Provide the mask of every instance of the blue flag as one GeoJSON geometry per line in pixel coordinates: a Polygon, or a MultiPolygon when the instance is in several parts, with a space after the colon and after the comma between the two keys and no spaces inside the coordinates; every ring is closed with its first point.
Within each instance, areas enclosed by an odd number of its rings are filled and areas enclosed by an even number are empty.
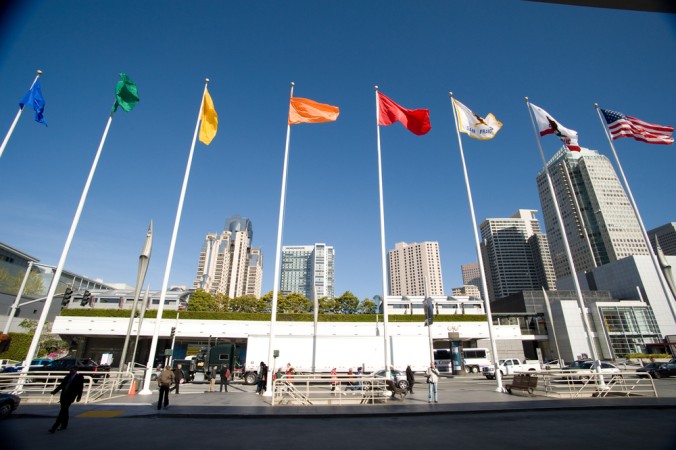
{"type": "Polygon", "coordinates": [[[33,86],[24,96],[21,100],[19,104],[22,109],[26,104],[35,111],[35,121],[47,125],[43,115],[45,105],[45,101],[40,88],[39,80],[36,80],[33,86]]]}

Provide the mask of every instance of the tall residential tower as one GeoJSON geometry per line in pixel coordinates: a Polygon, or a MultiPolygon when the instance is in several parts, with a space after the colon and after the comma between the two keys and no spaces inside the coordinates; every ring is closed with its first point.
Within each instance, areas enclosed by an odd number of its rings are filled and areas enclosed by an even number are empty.
{"type": "Polygon", "coordinates": [[[252,248],[251,244],[253,236],[252,225],[249,219],[238,216],[232,216],[226,220],[224,232],[220,233],[208,233],[200,253],[196,278],[193,287],[197,289],[202,289],[213,294],[221,293],[226,295],[230,298],[235,298],[247,295],[252,295],[259,299],[261,293],[262,277],[262,256],[260,249],[252,248]]]}
{"type": "Polygon", "coordinates": [[[444,296],[444,291],[438,242],[407,243],[401,242],[395,244],[395,249],[388,252],[389,295],[396,296],[444,296]]]}
{"type": "Polygon", "coordinates": [[[317,300],[324,297],[334,298],[334,247],[321,243],[315,243],[314,245],[298,246],[286,246],[282,248],[280,291],[284,296],[293,293],[301,294],[310,300],[317,300]]]}

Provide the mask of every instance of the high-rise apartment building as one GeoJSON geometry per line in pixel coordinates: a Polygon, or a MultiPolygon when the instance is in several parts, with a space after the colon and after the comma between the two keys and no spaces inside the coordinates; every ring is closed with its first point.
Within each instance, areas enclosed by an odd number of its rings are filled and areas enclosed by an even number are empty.
{"type": "Polygon", "coordinates": [[[548,249],[547,238],[541,231],[538,221],[535,216],[535,210],[520,209],[509,218],[492,218],[486,219],[481,223],[480,228],[483,241],[481,245],[482,255],[487,274],[487,284],[490,300],[493,301],[524,290],[538,289],[542,287],[549,290],[555,289],[556,280],[548,249]]]}
{"type": "MultiPolygon", "coordinates": [[[[588,271],[596,267],[633,255],[647,255],[648,251],[635,213],[610,161],[604,156],[595,151],[583,148],[580,152],[569,152],[564,146],[548,162],[546,166],[551,177],[576,271],[588,271]]],[[[537,176],[538,188],[551,255],[557,278],[562,278],[570,274],[564,243],[558,223],[555,207],[543,169],[537,176]]]]}
{"type": "Polygon", "coordinates": [[[323,243],[315,243],[314,245],[298,246],[283,246],[282,253],[280,287],[280,292],[284,295],[295,293],[301,294],[313,301],[324,297],[333,298],[335,294],[334,289],[334,248],[323,243]]]}
{"type": "Polygon", "coordinates": [[[233,298],[249,295],[260,297],[262,282],[262,255],[259,249],[251,248],[253,234],[252,225],[249,219],[238,216],[232,216],[226,220],[224,232],[219,233],[208,233],[200,253],[196,278],[193,287],[197,289],[202,289],[213,294],[221,293],[233,298]]]}
{"type": "Polygon", "coordinates": [[[483,298],[483,295],[481,295],[482,288],[481,273],[480,267],[478,263],[467,264],[461,265],[461,269],[463,284],[464,286],[469,285],[473,285],[478,289],[480,294],[478,298],[483,298]]]}
{"type": "Polygon", "coordinates": [[[388,263],[389,295],[396,296],[444,296],[444,291],[438,242],[407,243],[401,242],[395,244],[395,249],[388,252],[388,263]]]}

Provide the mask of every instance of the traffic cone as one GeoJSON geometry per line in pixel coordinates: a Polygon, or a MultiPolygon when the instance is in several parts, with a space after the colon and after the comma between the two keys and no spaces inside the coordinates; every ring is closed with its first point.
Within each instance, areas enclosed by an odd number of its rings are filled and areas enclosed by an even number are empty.
{"type": "Polygon", "coordinates": [[[129,395],[131,396],[135,396],[136,394],[136,383],[135,379],[132,379],[131,386],[130,385],[129,395]]]}

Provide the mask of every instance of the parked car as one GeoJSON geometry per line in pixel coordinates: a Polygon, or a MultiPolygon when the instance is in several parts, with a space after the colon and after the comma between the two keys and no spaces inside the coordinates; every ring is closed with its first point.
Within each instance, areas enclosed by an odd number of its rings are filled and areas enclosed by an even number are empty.
{"type": "Polygon", "coordinates": [[[547,370],[559,370],[563,367],[562,362],[563,361],[559,360],[554,359],[549,361],[544,362],[541,366],[542,369],[547,370]]]}
{"type": "Polygon", "coordinates": [[[8,367],[16,365],[16,364],[20,362],[14,360],[8,359],[0,359],[0,372],[4,371],[5,368],[8,367]]]}
{"type": "Polygon", "coordinates": [[[660,378],[672,376],[676,376],[676,362],[663,363],[653,362],[647,364],[643,367],[636,370],[639,377],[644,377],[660,378]]]}
{"type": "MultiPolygon", "coordinates": [[[[52,359],[41,359],[40,358],[31,360],[29,370],[33,370],[39,368],[48,364],[52,362],[52,359]]],[[[17,372],[21,372],[23,365],[23,360],[14,365],[5,367],[4,372],[8,373],[17,372]]]]}
{"type": "Polygon", "coordinates": [[[0,393],[0,419],[4,419],[10,416],[13,411],[17,409],[21,401],[20,397],[16,395],[7,393],[0,393]]]}
{"type": "Polygon", "coordinates": [[[92,372],[101,371],[109,371],[111,366],[105,365],[100,365],[88,358],[65,357],[52,361],[48,364],[41,366],[38,370],[53,371],[68,371],[75,366],[80,371],[88,371],[92,372]]]}
{"type": "MultiPolygon", "coordinates": [[[[390,379],[394,381],[400,389],[408,389],[408,382],[406,377],[406,373],[395,369],[390,369],[390,379]]],[[[385,370],[381,370],[373,373],[374,376],[379,377],[385,377],[385,370]]]]}
{"type": "MultiPolygon", "coordinates": [[[[579,374],[580,375],[572,378],[584,380],[588,379],[592,376],[586,374],[593,374],[597,373],[595,361],[583,361],[573,367],[572,365],[563,368],[563,372],[579,374]]],[[[602,361],[601,362],[600,371],[602,375],[612,375],[613,378],[617,377],[622,378],[621,370],[612,364],[602,361]]]]}

